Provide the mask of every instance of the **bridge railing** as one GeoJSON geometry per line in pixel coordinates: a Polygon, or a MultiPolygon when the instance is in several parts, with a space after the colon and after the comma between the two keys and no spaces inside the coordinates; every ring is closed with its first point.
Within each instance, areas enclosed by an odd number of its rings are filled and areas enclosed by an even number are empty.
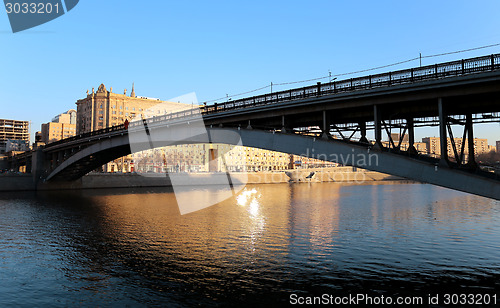
{"type": "Polygon", "coordinates": [[[58,141],[50,143],[51,144],[46,145],[46,149],[47,148],[73,141],[94,136],[104,135],[112,132],[123,131],[125,130],[125,125],[120,125],[110,127],[81,134],[76,135],[68,138],[62,139],[58,141]]]}
{"type": "Polygon", "coordinates": [[[346,92],[356,91],[401,84],[411,83],[448,77],[500,69],[500,54],[493,54],[491,55],[437,64],[396,71],[359,77],[326,83],[318,83],[314,85],[266,94],[235,100],[218,103],[208,106],[202,107],[202,113],[206,114],[249,107],[264,105],[307,98],[346,92]]]}

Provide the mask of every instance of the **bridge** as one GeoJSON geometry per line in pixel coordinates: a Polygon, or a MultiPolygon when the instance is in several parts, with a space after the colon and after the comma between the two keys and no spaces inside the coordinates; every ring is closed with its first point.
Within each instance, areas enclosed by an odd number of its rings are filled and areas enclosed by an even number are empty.
{"type": "Polygon", "coordinates": [[[242,144],[247,146],[312,157],[390,174],[500,200],[500,180],[498,172],[487,172],[474,160],[474,124],[500,121],[500,53],[486,56],[324,83],[230,101],[220,102],[181,112],[161,115],[133,122],[128,128],[117,126],[61,140],[14,159],[12,164],[26,164],[36,181],[74,180],[112,160],[131,153],[131,136],[147,132],[148,138],[135,144],[135,151],[175,144],[204,142],[242,144]],[[431,156],[418,152],[415,147],[415,127],[439,126],[441,156],[431,156]],[[463,127],[462,143],[455,144],[452,127],[463,127]],[[194,131],[193,120],[200,118],[206,130],[202,133],[194,131]],[[400,140],[393,140],[390,133],[394,129],[402,132],[400,140]],[[408,135],[408,149],[401,147],[404,135],[408,135]],[[366,134],[370,130],[374,132],[374,141],[369,141],[366,134]],[[177,136],[190,132],[190,137],[180,140],[177,136]],[[389,137],[388,145],[382,141],[384,131],[389,137]],[[451,138],[452,150],[448,149],[448,138],[451,138]],[[352,138],[356,133],[361,136],[357,139],[352,138]],[[466,148],[469,154],[466,160],[466,148]]]}

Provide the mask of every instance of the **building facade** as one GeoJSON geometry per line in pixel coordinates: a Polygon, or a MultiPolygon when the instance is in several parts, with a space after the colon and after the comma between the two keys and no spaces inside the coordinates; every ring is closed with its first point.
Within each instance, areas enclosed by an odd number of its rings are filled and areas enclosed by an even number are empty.
{"type": "Polygon", "coordinates": [[[58,115],[53,118],[52,122],[46,123],[41,125],[41,142],[46,144],[70,137],[75,136],[76,132],[76,110],[71,109],[66,112],[58,115]]]}
{"type": "MultiPolygon", "coordinates": [[[[87,91],[87,96],[77,101],[76,123],[76,134],[81,134],[123,124],[127,121],[131,122],[135,118],[150,117],[154,111],[154,115],[158,115],[162,112],[175,112],[185,110],[193,107],[190,105],[179,103],[163,101],[159,99],[136,96],[134,86],[129,96],[126,89],[123,94],[113,93],[112,86],[108,91],[105,85],[101,84],[95,92],[93,87],[91,92],[87,91]],[[155,110],[155,106],[161,106],[161,110],[155,110]]],[[[134,170],[132,156],[128,156],[109,163],[105,166],[104,171],[109,172],[130,172],[134,170]]]]}
{"type": "MultiPolygon", "coordinates": [[[[428,154],[428,144],[424,142],[414,142],[413,146],[418,153],[423,154],[428,154]]],[[[405,151],[409,150],[410,144],[410,143],[406,141],[403,141],[399,146],[400,150],[405,151]]],[[[382,145],[387,148],[393,148],[392,142],[388,141],[382,141],[382,145]]],[[[393,139],[396,146],[398,145],[398,141],[397,139],[393,139]]]]}
{"type": "Polygon", "coordinates": [[[20,121],[16,120],[0,119],[0,155],[7,153],[7,144],[8,140],[16,140],[23,141],[29,145],[30,141],[29,128],[30,126],[29,121],[20,121]]]}
{"type": "Polygon", "coordinates": [[[279,171],[300,168],[310,168],[333,167],[337,166],[338,164],[310,158],[278,152],[255,148],[222,144],[195,144],[191,145],[178,145],[155,149],[134,154],[133,157],[133,164],[134,170],[141,173],[188,172],[192,173],[205,172],[254,172],[279,171]]]}
{"type": "Polygon", "coordinates": [[[77,108],[77,124],[76,133],[79,134],[89,132],[123,124],[126,120],[130,121],[135,118],[143,117],[148,110],[154,109],[153,107],[161,104],[162,108],[174,112],[189,109],[191,105],[179,103],[163,101],[156,99],[143,97],[135,95],[134,85],[133,87],[130,96],[126,96],[126,90],[121,94],[113,93],[112,88],[108,91],[103,83],[98,88],[96,93],[92,87],[92,92],[87,91],[87,96],[81,99],[76,102],[77,108]]]}
{"type": "MultiPolygon", "coordinates": [[[[425,137],[427,138],[422,138],[422,142],[427,144],[428,154],[436,156],[441,156],[440,137],[425,137]]],[[[474,149],[475,155],[486,153],[488,153],[490,150],[487,139],[474,138],[474,149]]],[[[454,152],[451,140],[451,138],[448,138],[447,143],[447,148],[448,154],[450,158],[454,158],[454,152]]],[[[455,146],[459,154],[462,147],[462,138],[454,138],[455,146]]],[[[469,153],[467,144],[468,142],[466,138],[464,149],[464,155],[466,159],[467,159],[469,153]]]]}

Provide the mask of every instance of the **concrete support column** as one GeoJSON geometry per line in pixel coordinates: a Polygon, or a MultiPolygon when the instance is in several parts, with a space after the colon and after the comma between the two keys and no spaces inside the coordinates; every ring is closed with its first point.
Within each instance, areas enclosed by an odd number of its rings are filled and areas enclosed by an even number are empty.
{"type": "Polygon", "coordinates": [[[282,133],[286,133],[287,132],[286,127],[285,117],[286,116],[282,115],[282,126],[281,131],[282,133]]]}
{"type": "Polygon", "coordinates": [[[442,99],[443,98],[438,98],[439,123],[440,141],[440,150],[441,160],[440,164],[443,165],[448,165],[448,145],[447,130],[446,126],[447,122],[447,117],[442,99]]]}
{"type": "Polygon", "coordinates": [[[33,180],[36,187],[39,182],[43,180],[44,173],[47,166],[46,163],[46,157],[42,150],[38,149],[39,150],[34,151],[32,156],[31,167],[31,172],[33,180]]]}
{"type": "Polygon", "coordinates": [[[363,143],[369,143],[368,139],[366,137],[366,122],[359,122],[358,124],[360,131],[361,137],[359,141],[363,143]]]}
{"type": "Polygon", "coordinates": [[[50,162],[50,171],[54,170],[56,168],[57,162],[57,158],[55,153],[51,153],[53,154],[50,154],[51,159],[50,162]]]}
{"type": "Polygon", "coordinates": [[[32,171],[32,160],[34,159],[29,160],[31,159],[26,159],[26,168],[25,172],[27,173],[31,173],[32,171]]]}
{"type": "Polygon", "coordinates": [[[467,165],[472,168],[477,168],[477,164],[475,160],[474,138],[473,127],[472,118],[472,114],[468,113],[466,116],[466,127],[467,131],[468,153],[469,157],[467,165]]]}
{"type": "Polygon", "coordinates": [[[374,105],[374,115],[375,135],[375,148],[383,149],[382,140],[382,119],[380,107],[376,105],[374,105]]]}
{"type": "Polygon", "coordinates": [[[330,118],[329,114],[325,111],[323,111],[322,114],[322,132],[323,130],[322,139],[328,140],[327,139],[329,138],[330,134],[330,118]]]}
{"type": "Polygon", "coordinates": [[[252,121],[248,120],[248,124],[247,129],[252,129],[251,122],[252,121]]]}
{"type": "Polygon", "coordinates": [[[57,154],[57,162],[56,166],[60,165],[64,160],[64,153],[63,151],[59,151],[57,154]]]}
{"type": "Polygon", "coordinates": [[[414,119],[412,118],[408,118],[407,121],[408,138],[409,144],[408,152],[413,155],[419,154],[418,153],[414,145],[414,119]]]}

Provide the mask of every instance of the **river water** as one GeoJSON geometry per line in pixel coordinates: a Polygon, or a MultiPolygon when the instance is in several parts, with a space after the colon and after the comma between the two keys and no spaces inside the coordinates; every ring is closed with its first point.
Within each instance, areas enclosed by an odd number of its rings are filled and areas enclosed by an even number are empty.
{"type": "MultiPolygon", "coordinates": [[[[306,296],[365,294],[392,296],[425,296],[429,294],[462,293],[500,294],[500,202],[424,184],[394,183],[355,185],[328,183],[248,185],[239,195],[206,209],[186,215],[180,215],[173,192],[166,189],[123,189],[64,192],[0,193],[0,306],[162,306],[175,307],[198,306],[273,306],[290,303],[291,294],[306,296]]],[[[209,197],[210,191],[196,191],[192,200],[209,197]]]]}

